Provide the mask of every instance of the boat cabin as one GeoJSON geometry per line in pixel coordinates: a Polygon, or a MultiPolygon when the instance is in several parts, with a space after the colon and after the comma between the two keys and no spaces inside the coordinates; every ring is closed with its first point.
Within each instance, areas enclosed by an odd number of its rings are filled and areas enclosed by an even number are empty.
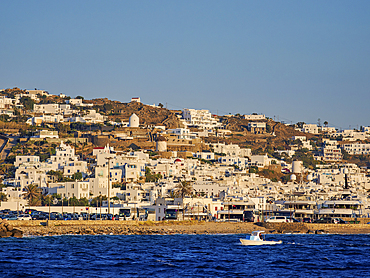
{"type": "Polygon", "coordinates": [[[249,240],[263,240],[262,233],[265,233],[265,231],[253,231],[249,237],[249,240]]]}

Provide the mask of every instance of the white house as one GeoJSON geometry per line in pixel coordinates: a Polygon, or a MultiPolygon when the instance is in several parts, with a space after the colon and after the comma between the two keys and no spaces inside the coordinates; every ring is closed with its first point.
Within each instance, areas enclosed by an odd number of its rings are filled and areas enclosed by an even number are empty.
{"type": "Polygon", "coordinates": [[[0,96],[0,109],[8,109],[12,107],[13,107],[14,103],[15,100],[12,99],[5,96],[0,96]]]}
{"type": "Polygon", "coordinates": [[[141,102],[140,97],[132,97],[131,100],[131,102],[136,102],[140,103],[141,102]]]}
{"type": "Polygon", "coordinates": [[[86,115],[84,116],[83,117],[84,120],[89,123],[102,123],[108,118],[105,116],[101,115],[101,114],[96,112],[96,110],[92,109],[90,110],[88,110],[86,115]]]}
{"type": "Polygon", "coordinates": [[[323,159],[325,161],[338,161],[342,160],[342,155],[341,150],[338,146],[338,142],[335,140],[325,139],[324,137],[323,142],[323,149],[322,147],[323,159]]]}
{"type": "Polygon", "coordinates": [[[264,122],[249,122],[248,125],[248,130],[253,133],[258,134],[260,134],[266,132],[266,123],[264,122]]]}
{"type": "Polygon", "coordinates": [[[218,120],[213,117],[209,110],[201,110],[189,109],[185,108],[182,112],[182,116],[184,120],[186,120],[188,126],[192,126],[200,128],[206,130],[212,130],[216,128],[216,127],[220,127],[221,125],[218,120]]]}
{"type": "Polygon", "coordinates": [[[218,161],[220,164],[227,165],[238,166],[239,169],[244,169],[248,168],[249,164],[249,162],[248,158],[232,156],[221,156],[223,157],[219,157],[218,161]]]}
{"type": "Polygon", "coordinates": [[[70,105],[68,104],[61,104],[59,105],[60,111],[63,115],[69,115],[73,113],[73,110],[72,110],[70,105]]]}
{"type": "Polygon", "coordinates": [[[193,157],[200,158],[198,159],[210,160],[214,160],[214,153],[212,152],[196,152],[198,153],[193,153],[193,157]]]}
{"type": "Polygon", "coordinates": [[[37,132],[37,135],[31,137],[36,138],[59,138],[58,133],[58,131],[42,130],[37,132]]]}
{"type": "Polygon", "coordinates": [[[329,134],[334,133],[336,132],[336,128],[334,127],[327,127],[323,126],[325,127],[321,127],[321,131],[324,133],[325,133],[329,134]]]}
{"type": "Polygon", "coordinates": [[[303,124],[303,128],[302,126],[301,132],[309,133],[313,134],[317,134],[319,133],[319,129],[317,125],[315,124],[303,124]]]}
{"type": "Polygon", "coordinates": [[[23,188],[31,184],[35,184],[41,188],[45,188],[47,185],[47,177],[46,173],[51,169],[44,168],[39,164],[21,164],[16,170],[15,175],[14,186],[16,187],[20,187],[22,191],[24,189],[23,188]]]}
{"type": "Polygon", "coordinates": [[[50,157],[47,162],[51,164],[53,169],[56,170],[60,169],[59,170],[63,169],[65,165],[69,162],[78,161],[78,159],[76,155],[75,154],[75,149],[68,145],[61,142],[59,147],[56,148],[56,154],[50,157]]]}
{"type": "Polygon", "coordinates": [[[65,166],[64,164],[63,171],[63,175],[71,177],[73,174],[78,173],[82,173],[82,176],[85,177],[87,176],[89,172],[88,168],[87,163],[86,161],[70,161],[72,162],[67,162],[65,166]]]}
{"type": "Polygon", "coordinates": [[[347,152],[351,155],[369,155],[370,153],[370,144],[354,143],[347,143],[342,145],[341,144],[341,148],[347,152]]]}
{"type": "Polygon", "coordinates": [[[26,124],[33,125],[40,125],[43,123],[59,123],[64,121],[64,119],[62,115],[58,114],[56,115],[45,115],[34,117],[29,118],[26,122],[26,124]]]}
{"type": "Polygon", "coordinates": [[[84,198],[89,199],[90,197],[90,193],[91,189],[89,181],[75,181],[71,182],[66,182],[50,183],[49,185],[48,192],[50,195],[53,194],[58,194],[65,198],[69,199],[74,197],[78,199],[84,198]]]}
{"type": "Polygon", "coordinates": [[[25,163],[34,164],[39,164],[40,160],[39,156],[29,156],[20,155],[16,156],[16,161],[15,159],[14,165],[15,167],[19,167],[21,165],[25,163]]]}
{"type": "Polygon", "coordinates": [[[251,114],[247,115],[244,115],[243,118],[249,120],[266,120],[266,119],[265,115],[261,114],[260,115],[256,114],[251,114]]]}
{"type": "Polygon", "coordinates": [[[58,114],[60,113],[60,109],[59,104],[55,104],[53,103],[51,104],[34,104],[33,108],[33,112],[35,113],[50,114],[58,114]]]}
{"type": "Polygon", "coordinates": [[[175,129],[170,129],[166,131],[167,134],[171,134],[176,135],[178,139],[190,139],[194,138],[194,135],[192,135],[189,129],[185,128],[177,128],[175,129]]]}
{"type": "Polygon", "coordinates": [[[247,157],[251,156],[251,149],[247,148],[240,148],[239,145],[235,144],[230,144],[226,145],[225,143],[211,143],[210,145],[215,153],[222,153],[227,155],[228,156],[247,157]]]}
{"type": "Polygon", "coordinates": [[[65,101],[67,102],[65,103],[72,105],[78,106],[82,106],[83,102],[83,100],[81,99],[70,99],[65,101]]]}
{"type": "Polygon", "coordinates": [[[262,168],[270,165],[270,160],[267,155],[267,154],[263,155],[252,155],[250,159],[249,166],[256,166],[260,168],[262,168]]]}
{"type": "Polygon", "coordinates": [[[309,150],[312,150],[312,144],[311,146],[309,139],[307,142],[306,137],[307,136],[292,136],[292,140],[297,140],[301,141],[302,145],[302,148],[305,148],[309,150]]]}
{"type": "Polygon", "coordinates": [[[38,94],[42,96],[47,96],[50,94],[46,91],[44,90],[33,89],[35,90],[26,90],[26,93],[30,95],[38,95],[38,94]]]}

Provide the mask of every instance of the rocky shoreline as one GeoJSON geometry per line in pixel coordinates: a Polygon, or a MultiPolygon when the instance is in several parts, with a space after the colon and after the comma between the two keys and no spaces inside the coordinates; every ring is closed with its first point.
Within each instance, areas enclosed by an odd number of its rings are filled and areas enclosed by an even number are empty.
{"type": "Polygon", "coordinates": [[[0,237],[22,237],[23,235],[23,234],[22,230],[18,229],[15,229],[12,224],[7,221],[0,219],[0,237]]]}
{"type": "Polygon", "coordinates": [[[17,232],[13,235],[9,230],[5,236],[43,236],[64,235],[160,235],[183,234],[247,234],[257,230],[264,230],[268,233],[311,233],[316,234],[321,233],[344,234],[363,234],[370,233],[370,225],[362,224],[316,224],[294,223],[277,223],[273,224],[257,223],[239,223],[217,222],[182,221],[162,222],[147,222],[125,221],[8,221],[14,223],[6,225],[17,232]]]}

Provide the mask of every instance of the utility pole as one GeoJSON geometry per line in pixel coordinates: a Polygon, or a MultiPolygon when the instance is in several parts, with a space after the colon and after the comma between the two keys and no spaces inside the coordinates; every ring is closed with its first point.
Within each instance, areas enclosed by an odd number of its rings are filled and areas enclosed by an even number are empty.
{"type": "Polygon", "coordinates": [[[62,212],[62,219],[63,217],[64,212],[63,209],[63,202],[64,198],[63,197],[63,193],[61,193],[61,198],[62,212]]]}
{"type": "Polygon", "coordinates": [[[228,220],[230,223],[230,201],[229,199],[228,206],[228,220]]]}
{"type": "Polygon", "coordinates": [[[100,202],[100,220],[102,220],[102,210],[101,212],[102,206],[102,196],[101,195],[99,196],[100,202]]]}
{"type": "Polygon", "coordinates": [[[50,210],[51,210],[50,205],[51,197],[49,193],[49,183],[47,183],[48,193],[48,195],[46,195],[50,198],[48,198],[49,200],[49,221],[51,220],[50,217],[51,219],[50,215],[51,211],[50,210]]]}
{"type": "Polygon", "coordinates": [[[107,158],[107,178],[108,194],[107,198],[108,204],[108,214],[110,214],[110,181],[109,183],[110,179],[110,160],[114,158],[111,157],[107,157],[106,160],[107,158]]]}

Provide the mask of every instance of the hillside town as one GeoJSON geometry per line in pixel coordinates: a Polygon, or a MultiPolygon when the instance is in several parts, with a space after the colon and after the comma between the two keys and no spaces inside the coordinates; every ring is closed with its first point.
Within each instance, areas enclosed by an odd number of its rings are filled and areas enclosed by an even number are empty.
{"type": "Polygon", "coordinates": [[[162,103],[150,105],[143,104],[140,97],[133,97],[126,103],[104,99],[85,100],[81,95],[73,98],[63,94],[53,95],[44,90],[26,90],[14,88],[0,90],[1,190],[0,196],[1,204],[0,210],[9,210],[23,213],[26,209],[46,212],[60,214],[68,213],[93,215],[97,220],[102,214],[116,216],[120,220],[149,220],[153,221],[191,219],[215,221],[264,221],[267,216],[286,216],[299,221],[306,219],[312,221],[325,217],[354,219],[368,217],[370,213],[370,127],[358,127],[354,129],[340,130],[319,119],[317,124],[279,122],[260,113],[214,115],[210,111],[185,108],[181,110],[169,110],[162,103]]]}

